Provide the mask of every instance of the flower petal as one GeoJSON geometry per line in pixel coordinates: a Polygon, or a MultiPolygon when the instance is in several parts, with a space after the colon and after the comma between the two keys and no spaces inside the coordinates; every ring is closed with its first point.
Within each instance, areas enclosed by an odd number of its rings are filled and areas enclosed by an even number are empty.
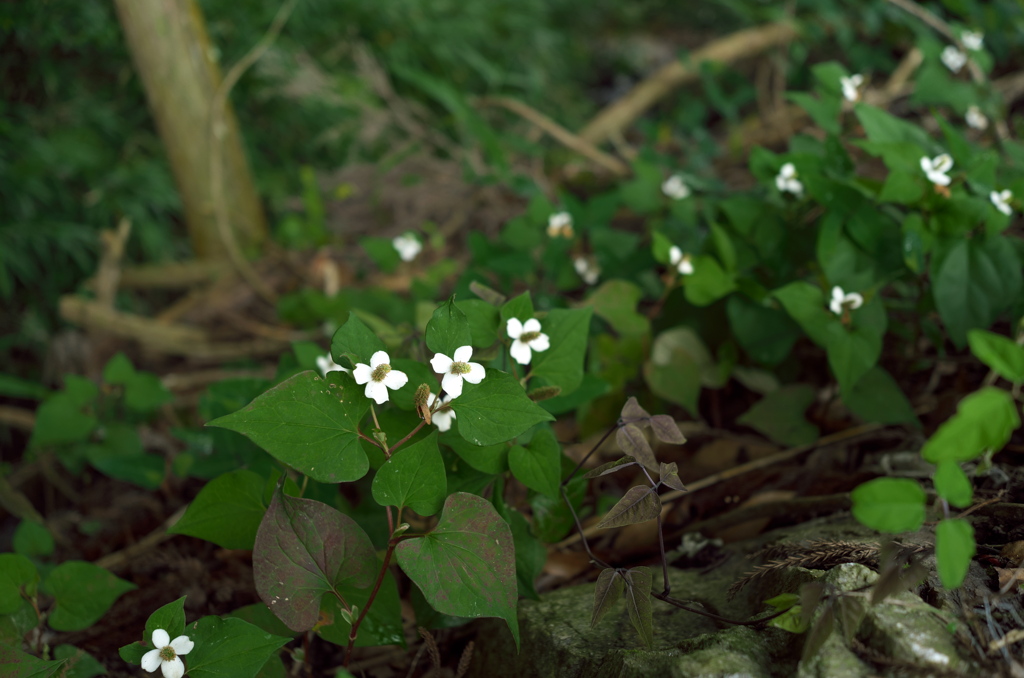
{"type": "Polygon", "coordinates": [[[514,360],[521,365],[525,365],[529,363],[531,358],[531,350],[529,345],[517,339],[512,344],[510,348],[510,354],[514,360]]]}
{"type": "Polygon", "coordinates": [[[530,342],[530,348],[535,351],[542,352],[548,350],[550,344],[548,335],[542,333],[530,342]]]}
{"type": "Polygon", "coordinates": [[[188,636],[182,634],[171,641],[170,645],[178,655],[188,654],[194,647],[194,642],[190,640],[188,636]]]}
{"type": "Polygon", "coordinates": [[[541,325],[539,321],[535,318],[530,318],[523,324],[523,328],[525,332],[539,332],[541,329],[541,325]]]}
{"type": "Polygon", "coordinates": [[[435,373],[442,374],[448,373],[454,360],[440,353],[435,353],[435,356],[430,360],[430,364],[435,373]]]}
{"type": "Polygon", "coordinates": [[[388,388],[395,390],[400,389],[408,383],[408,377],[406,373],[401,371],[392,369],[383,379],[383,384],[388,388]]]}
{"type": "Polygon", "coordinates": [[[462,394],[463,386],[463,375],[459,375],[448,373],[443,376],[441,386],[445,392],[453,397],[457,397],[462,394]]]}
{"type": "Polygon", "coordinates": [[[164,678],[181,678],[184,674],[184,665],[181,659],[176,657],[172,660],[163,662],[161,667],[164,678]]]}
{"type": "Polygon", "coordinates": [[[453,358],[455,362],[467,362],[471,359],[473,351],[472,346],[466,345],[468,346],[461,346],[455,350],[453,358]]]}
{"type": "Polygon", "coordinates": [[[159,668],[162,662],[160,655],[160,649],[153,649],[144,654],[141,660],[141,667],[148,672],[154,672],[159,668]]]}
{"type": "Polygon", "coordinates": [[[390,359],[388,353],[384,351],[377,351],[371,356],[370,367],[374,369],[383,364],[390,364],[390,359]]]}
{"type": "Polygon", "coordinates": [[[844,296],[844,292],[841,287],[835,285],[832,289],[831,297],[833,301],[837,301],[842,302],[844,296]]]}
{"type": "Polygon", "coordinates": [[[453,411],[446,411],[444,412],[437,412],[432,415],[432,421],[437,427],[440,432],[446,432],[451,428],[452,420],[456,417],[453,411]]]}
{"type": "Polygon", "coordinates": [[[364,393],[366,397],[374,400],[379,405],[387,402],[389,398],[387,386],[382,382],[377,382],[370,380],[372,381],[367,382],[364,393]]]}
{"type": "Polygon", "coordinates": [[[515,340],[522,334],[524,330],[523,325],[518,318],[509,318],[506,325],[506,333],[508,337],[515,340]]]}
{"type": "Polygon", "coordinates": [[[170,642],[170,638],[168,632],[163,629],[155,629],[152,635],[152,643],[154,647],[158,649],[167,646],[170,642]]]}
{"type": "Polygon", "coordinates": [[[473,384],[479,384],[486,375],[485,369],[481,364],[472,362],[468,363],[470,370],[468,373],[461,375],[463,379],[473,384]]]}
{"type": "Polygon", "coordinates": [[[357,384],[363,384],[371,381],[372,373],[372,368],[366,364],[360,363],[355,366],[353,372],[353,376],[357,384]]]}
{"type": "Polygon", "coordinates": [[[428,392],[426,404],[428,408],[432,408],[437,397],[433,392],[428,392]]]}
{"type": "Polygon", "coordinates": [[[677,246],[671,246],[669,253],[669,258],[670,264],[674,266],[680,262],[683,256],[682,250],[677,246]]]}
{"type": "Polygon", "coordinates": [[[855,310],[862,306],[863,302],[863,298],[861,294],[855,292],[847,294],[844,298],[844,302],[849,303],[851,310],[855,310]]]}

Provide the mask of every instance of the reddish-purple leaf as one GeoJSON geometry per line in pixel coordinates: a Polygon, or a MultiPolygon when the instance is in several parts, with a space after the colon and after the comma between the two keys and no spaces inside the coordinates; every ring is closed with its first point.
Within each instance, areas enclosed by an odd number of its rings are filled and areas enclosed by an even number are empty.
{"type": "Polygon", "coordinates": [[[594,604],[591,623],[592,629],[601,619],[622,596],[625,585],[625,579],[613,568],[605,568],[601,573],[596,583],[594,594],[594,604]]]}
{"type": "Polygon", "coordinates": [[[650,418],[650,423],[654,436],[659,440],[665,443],[682,445],[686,440],[681,432],[674,418],[668,415],[656,415],[650,418]]]}
{"type": "Polygon", "coordinates": [[[627,422],[645,422],[650,418],[650,414],[639,405],[636,397],[630,397],[625,404],[620,413],[621,418],[627,422]]]}
{"type": "Polygon", "coordinates": [[[638,425],[630,423],[620,427],[616,433],[616,439],[624,454],[631,456],[650,470],[658,471],[658,463],[655,458],[653,451],[643,432],[638,425]]]}
{"type": "Polygon", "coordinates": [[[313,500],[288,497],[278,488],[257,533],[253,554],[254,577],[257,591],[269,608],[293,631],[309,630],[317,623],[322,595],[326,592],[341,589],[366,589],[375,581],[379,563],[370,539],[355,521],[330,506],[313,500]]]}
{"type": "Polygon", "coordinates": [[[624,595],[627,611],[631,622],[644,643],[650,649],[653,645],[653,622],[651,600],[652,573],[649,567],[640,566],[628,570],[625,575],[626,590],[624,595]]]}
{"type": "Polygon", "coordinates": [[[686,489],[678,474],[678,468],[676,462],[666,464],[661,462],[659,469],[659,473],[661,482],[674,490],[685,491],[686,489]]]}
{"type": "Polygon", "coordinates": [[[661,509],[661,503],[658,494],[650,486],[636,486],[629,489],[623,497],[607,514],[597,527],[603,529],[617,527],[644,522],[657,518],[661,509]]]}
{"type": "Polygon", "coordinates": [[[584,477],[588,479],[592,479],[613,473],[636,464],[636,460],[632,457],[627,455],[615,461],[606,463],[587,472],[584,477]]]}

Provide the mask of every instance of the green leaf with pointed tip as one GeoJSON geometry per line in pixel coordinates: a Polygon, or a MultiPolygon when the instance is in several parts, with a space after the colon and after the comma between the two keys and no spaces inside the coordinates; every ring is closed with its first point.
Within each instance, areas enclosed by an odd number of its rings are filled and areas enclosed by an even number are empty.
{"type": "Polygon", "coordinates": [[[184,516],[167,531],[172,534],[184,534],[212,542],[226,549],[252,549],[258,529],[266,510],[263,498],[266,481],[259,475],[249,470],[239,469],[222,475],[207,483],[189,505],[184,516]]]}
{"type": "Polygon", "coordinates": [[[55,660],[63,660],[67,662],[62,674],[62,678],[90,678],[107,674],[106,668],[90,654],[81,649],[69,644],[58,645],[53,650],[53,656],[55,660]]]}
{"type": "Polygon", "coordinates": [[[973,497],[973,486],[961,468],[958,462],[948,459],[940,460],[933,477],[935,488],[940,497],[946,500],[952,505],[959,508],[966,508],[971,504],[973,497]]]}
{"type": "Polygon", "coordinates": [[[408,507],[422,516],[434,515],[440,510],[447,495],[447,484],[444,465],[437,443],[437,431],[419,441],[400,448],[378,469],[372,484],[372,493],[375,501],[382,506],[408,507]]]}
{"type": "Polygon", "coordinates": [[[529,523],[521,513],[504,503],[496,489],[493,501],[496,511],[509,525],[513,539],[515,551],[517,586],[519,595],[535,600],[540,599],[535,587],[535,580],[542,574],[547,558],[547,549],[533,533],[529,523]]]}
{"type": "Polygon", "coordinates": [[[36,412],[36,420],[29,447],[35,447],[77,442],[86,440],[97,425],[98,421],[95,417],[82,411],[86,406],[91,404],[98,396],[98,389],[94,383],[87,379],[73,375],[67,375],[65,382],[65,391],[53,394],[45,399],[36,412]]]}
{"type": "Polygon", "coordinates": [[[644,644],[650,649],[653,645],[653,621],[650,597],[652,582],[652,574],[649,567],[640,566],[628,570],[624,577],[625,585],[624,599],[630,620],[644,644]]]}
{"type": "Polygon", "coordinates": [[[25,598],[35,596],[39,579],[39,574],[36,568],[28,558],[20,554],[2,553],[0,557],[0,615],[9,615],[18,610],[25,598]]]}
{"type": "Polygon", "coordinates": [[[365,475],[369,467],[367,456],[360,446],[357,428],[370,403],[363,393],[363,387],[356,384],[349,374],[332,372],[329,383],[312,371],[305,371],[272,388],[244,408],[232,414],[210,421],[207,425],[233,430],[246,436],[279,460],[320,482],[337,483],[357,480],[365,475]]]}
{"type": "Polygon", "coordinates": [[[104,369],[103,376],[105,382],[123,386],[125,403],[129,409],[139,412],[149,412],[172,400],[173,396],[163,385],[159,378],[154,374],[136,371],[128,358],[122,353],[118,353],[107,364],[104,369]]]}
{"type": "Polygon", "coordinates": [[[53,536],[45,525],[30,519],[20,521],[15,531],[12,542],[14,552],[32,558],[46,558],[53,554],[55,546],[53,536]]]}
{"type": "Polygon", "coordinates": [[[496,307],[480,299],[469,299],[455,304],[466,316],[468,322],[472,346],[476,348],[486,348],[494,344],[498,337],[499,311],[496,307]]]}
{"type": "Polygon", "coordinates": [[[515,445],[509,452],[508,461],[509,467],[515,477],[529,488],[553,498],[558,498],[561,476],[561,449],[553,433],[547,429],[538,430],[527,446],[515,445]]]}
{"type": "Polygon", "coordinates": [[[619,279],[606,281],[591,293],[586,302],[594,311],[596,315],[605,321],[621,336],[647,336],[650,332],[650,320],[636,309],[643,294],[642,288],[633,283],[619,279]]]}
{"type": "Polygon", "coordinates": [[[987,450],[997,452],[1005,446],[1013,432],[1021,423],[1017,407],[1011,395],[1004,390],[993,387],[985,387],[967,396],[959,403],[957,413],[942,424],[921,449],[923,459],[936,464],[943,460],[962,462],[972,460],[987,450]]]}
{"type": "Polygon", "coordinates": [[[142,657],[147,651],[154,649],[151,642],[153,632],[158,629],[164,629],[172,639],[184,634],[185,624],[184,604],[185,595],[178,599],[162,606],[149,615],[144,628],[141,641],[122,646],[119,650],[119,655],[124,661],[139,666],[142,657]]]}
{"type": "Polygon", "coordinates": [[[616,440],[623,454],[630,456],[650,470],[654,471],[658,470],[658,464],[651,447],[645,435],[637,424],[629,423],[616,430],[616,440]]]}
{"type": "Polygon", "coordinates": [[[883,368],[876,365],[857,381],[853,388],[843,388],[842,399],[852,412],[866,421],[885,423],[911,423],[920,426],[913,407],[893,377],[883,368]]]}
{"type": "Polygon", "coordinates": [[[594,596],[594,604],[591,622],[591,628],[595,627],[616,602],[621,599],[625,586],[625,579],[613,568],[605,568],[601,573],[595,585],[594,596]]]}
{"type": "Polygon", "coordinates": [[[975,329],[968,332],[967,337],[971,351],[975,356],[998,374],[1009,381],[1016,383],[1024,382],[1024,347],[1004,336],[980,329],[975,329]]]}
{"type": "Polygon", "coordinates": [[[509,374],[493,369],[487,369],[485,378],[478,384],[464,383],[463,394],[450,403],[457,417],[459,433],[468,441],[479,446],[493,445],[511,440],[536,424],[545,421],[550,421],[555,418],[528,398],[524,390],[517,380],[509,374]]]}
{"type": "Polygon", "coordinates": [[[605,516],[597,526],[600,530],[644,522],[657,518],[661,509],[661,503],[657,492],[648,486],[641,485],[630,488],[622,498],[605,516]]]}
{"type": "Polygon", "coordinates": [[[509,526],[486,500],[478,496],[457,492],[448,497],[436,528],[421,538],[407,539],[398,544],[396,551],[401,568],[417,584],[432,607],[445,614],[467,617],[497,617],[506,620],[518,648],[517,589],[513,540],[509,526]]]}
{"type": "Polygon", "coordinates": [[[222,678],[227,675],[236,678],[254,678],[269,658],[292,638],[272,635],[239,618],[222,619],[214,616],[207,616],[188,626],[188,636],[196,645],[187,656],[189,678],[222,678]]]}
{"type": "Polygon", "coordinates": [[[505,334],[508,319],[512,318],[516,318],[523,322],[534,317],[535,312],[530,293],[528,291],[509,300],[500,307],[500,331],[505,334]]]}
{"type": "Polygon", "coordinates": [[[865,526],[882,532],[897,533],[918,530],[923,523],[925,515],[925,493],[916,481],[903,478],[878,478],[861,484],[851,492],[853,516],[865,526]]]}
{"type": "Polygon", "coordinates": [[[77,631],[87,628],[99,620],[120,596],[137,587],[130,582],[121,579],[102,568],[87,562],[79,561],[66,561],[52,570],[44,581],[41,588],[55,599],[55,609],[48,618],[48,623],[56,631],[77,631]]]}
{"type": "Polygon", "coordinates": [[[4,643],[0,643],[0,674],[7,678],[47,678],[57,675],[66,661],[62,659],[46,661],[23,652],[4,643]]]}
{"type": "Polygon", "coordinates": [[[814,388],[805,384],[792,384],[779,389],[766,395],[737,419],[737,423],[754,428],[776,442],[789,446],[796,446],[811,443],[818,438],[819,429],[804,418],[805,411],[815,400],[814,388]]]}
{"type": "Polygon", "coordinates": [[[948,589],[959,587],[965,578],[972,559],[976,552],[976,546],[973,528],[969,522],[960,518],[941,520],[936,528],[936,553],[937,567],[943,586],[948,589]]]}
{"type": "Polygon", "coordinates": [[[555,309],[549,312],[542,322],[542,331],[548,335],[551,344],[546,351],[533,353],[532,365],[530,369],[533,375],[547,385],[555,385],[561,387],[561,393],[568,394],[578,388],[583,378],[583,363],[587,345],[592,308],[581,309],[555,309]]]}
{"type": "Polygon", "coordinates": [[[725,272],[715,258],[707,255],[699,255],[693,259],[693,274],[684,277],[684,288],[686,299],[696,306],[706,306],[725,296],[737,288],[733,276],[725,272]]]}
{"type": "Polygon", "coordinates": [[[164,456],[146,453],[137,432],[133,426],[115,421],[105,426],[103,441],[85,446],[85,455],[91,465],[110,477],[130,482],[149,490],[156,490],[164,481],[166,464],[164,456]]]}
{"type": "Polygon", "coordinates": [[[336,363],[351,369],[358,363],[369,364],[371,356],[377,351],[386,350],[386,346],[354,313],[350,313],[347,321],[333,335],[331,347],[331,354],[336,363]]]}
{"type": "Polygon", "coordinates": [[[502,443],[485,446],[477,446],[467,441],[458,434],[458,422],[456,418],[453,428],[441,435],[440,442],[452,450],[471,467],[483,473],[492,475],[502,473],[508,470],[508,461],[509,445],[502,443]]]}
{"type": "Polygon", "coordinates": [[[472,345],[469,321],[464,312],[457,307],[453,297],[436,309],[427,324],[425,334],[425,340],[429,350],[451,358],[458,347],[472,345]]]}
{"type": "Polygon", "coordinates": [[[322,594],[343,587],[365,589],[373,585],[378,569],[378,559],[369,537],[355,521],[330,506],[313,500],[288,497],[278,487],[257,534],[253,554],[253,569],[256,588],[262,600],[292,630],[305,632],[317,624],[322,594]]]}

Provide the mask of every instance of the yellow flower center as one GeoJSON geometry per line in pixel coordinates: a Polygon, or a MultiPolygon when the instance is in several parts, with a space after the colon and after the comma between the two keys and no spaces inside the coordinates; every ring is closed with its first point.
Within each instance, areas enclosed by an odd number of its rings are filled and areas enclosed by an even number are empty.
{"type": "Polygon", "coordinates": [[[536,339],[540,336],[541,332],[537,331],[527,331],[529,332],[524,332],[519,336],[519,341],[523,343],[528,343],[536,339]]]}
{"type": "Polygon", "coordinates": [[[381,364],[374,369],[371,374],[371,379],[375,382],[382,382],[383,380],[392,369],[389,364],[381,364]]]}
{"type": "Polygon", "coordinates": [[[465,362],[453,362],[450,369],[450,373],[454,375],[462,375],[467,374],[472,370],[469,364],[465,362]]]}
{"type": "Polygon", "coordinates": [[[176,654],[173,648],[169,645],[160,649],[159,654],[162,661],[172,661],[176,658],[176,654]]]}

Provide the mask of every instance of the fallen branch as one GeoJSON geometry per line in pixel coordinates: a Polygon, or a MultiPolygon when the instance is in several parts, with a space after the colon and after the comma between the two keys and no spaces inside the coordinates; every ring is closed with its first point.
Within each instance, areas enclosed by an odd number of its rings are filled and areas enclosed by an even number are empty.
{"type": "Polygon", "coordinates": [[[623,97],[606,107],[580,132],[579,137],[590,144],[600,144],[625,128],[661,99],[679,86],[698,79],[701,65],[706,62],[730,63],[756,55],[769,49],[792,41],[799,33],[791,23],[776,23],[760,27],[742,30],[715,41],[692,53],[685,63],[678,60],[668,64],[638,84],[623,97]]]}
{"type": "Polygon", "coordinates": [[[630,168],[619,159],[599,149],[594,143],[566,129],[550,118],[524,103],[507,97],[488,97],[474,100],[478,106],[495,106],[504,108],[522,117],[566,147],[582,155],[617,176],[626,176],[630,174],[630,168]]]}

